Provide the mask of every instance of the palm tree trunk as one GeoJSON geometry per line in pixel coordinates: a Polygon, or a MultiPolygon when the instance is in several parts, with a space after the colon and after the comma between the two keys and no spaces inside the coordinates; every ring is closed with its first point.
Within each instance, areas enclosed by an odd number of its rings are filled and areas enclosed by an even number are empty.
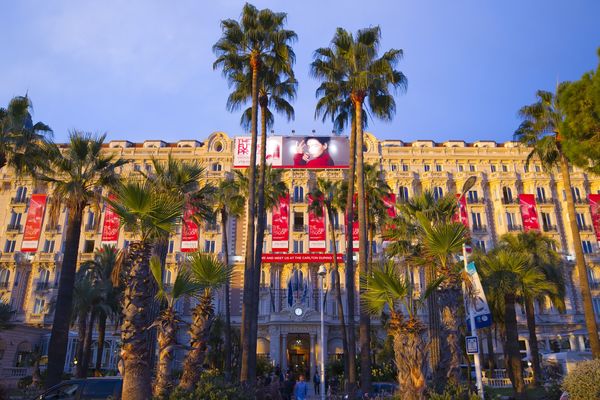
{"type": "Polygon", "coordinates": [[[407,322],[403,321],[398,317],[391,317],[390,326],[394,341],[394,354],[395,360],[398,370],[398,378],[400,398],[404,400],[421,400],[425,399],[426,382],[424,371],[427,363],[426,356],[426,347],[423,341],[421,333],[424,329],[419,327],[421,321],[410,320],[407,322]]]}
{"type": "MultiPolygon", "coordinates": [[[[357,163],[356,172],[357,178],[359,238],[359,270],[361,275],[366,276],[368,272],[367,254],[367,226],[366,203],[366,195],[364,189],[364,149],[362,123],[362,96],[359,96],[353,100],[355,108],[356,130],[357,141],[356,145],[357,163]]],[[[371,386],[371,368],[370,345],[370,316],[365,307],[360,303],[360,315],[359,338],[361,352],[360,355],[361,371],[360,378],[360,385],[363,392],[370,392],[371,386]]],[[[364,288],[360,287],[360,293],[364,293],[364,288]]]]}
{"type": "Polygon", "coordinates": [[[256,235],[254,269],[254,288],[252,306],[252,314],[250,336],[251,334],[250,343],[251,347],[250,352],[253,356],[253,365],[256,365],[257,336],[258,330],[258,321],[260,301],[260,287],[262,260],[261,261],[264,237],[266,215],[265,208],[265,196],[264,192],[265,186],[266,162],[266,149],[267,129],[266,124],[267,98],[265,95],[261,95],[259,101],[261,116],[261,139],[260,160],[258,190],[257,230],[256,235]]]}
{"type": "Polygon", "coordinates": [[[60,277],[51,334],[48,350],[48,358],[46,386],[48,388],[57,384],[62,380],[69,337],[69,329],[71,318],[73,293],[81,228],[83,210],[84,206],[80,204],[70,209],[68,216],[69,220],[66,233],[64,254],[61,268],[60,277]]]}
{"type": "Polygon", "coordinates": [[[542,374],[536,330],[535,311],[533,298],[527,297],[525,300],[525,308],[527,320],[527,324],[529,333],[529,345],[531,356],[533,375],[533,379],[532,384],[535,386],[540,386],[542,374]]]}
{"type": "Polygon", "coordinates": [[[149,286],[152,279],[149,267],[149,262],[152,252],[151,244],[134,240],[129,246],[127,258],[124,263],[128,269],[127,277],[128,283],[125,287],[122,303],[123,313],[123,322],[121,327],[122,355],[124,363],[124,371],[122,397],[129,400],[143,400],[151,397],[151,372],[149,364],[148,344],[149,336],[147,328],[150,324],[150,305],[152,300],[149,286]]]}
{"type": "MultiPolygon", "coordinates": [[[[445,384],[445,374],[442,367],[441,358],[441,348],[440,344],[441,340],[440,335],[440,327],[439,302],[437,290],[433,290],[430,294],[427,299],[429,326],[429,349],[430,367],[434,377],[435,387],[438,389],[442,388],[445,384]]],[[[436,277],[435,265],[431,262],[425,269],[426,280],[427,284],[432,283],[436,277]]]]}
{"type": "MultiPolygon", "coordinates": [[[[159,257],[161,265],[161,278],[164,283],[166,261],[168,252],[169,236],[165,235],[160,238],[153,246],[153,254],[159,257]]],[[[152,326],[148,329],[149,331],[148,351],[149,357],[149,368],[153,371],[156,363],[157,330],[156,327],[152,326]]],[[[154,301],[158,288],[153,279],[150,283],[149,290],[151,290],[152,300],[149,310],[149,321],[155,321],[159,315],[161,308],[160,302],[154,301]]]]}
{"type": "MultiPolygon", "coordinates": [[[[228,279],[224,286],[225,296],[225,317],[224,352],[225,354],[224,367],[225,378],[230,379],[232,372],[232,357],[231,353],[232,349],[231,342],[232,338],[231,333],[230,288],[230,283],[228,279]]],[[[228,241],[227,230],[228,216],[227,211],[224,207],[221,211],[221,219],[223,236],[222,245],[223,259],[226,266],[229,266],[228,241]]]]}
{"type": "Polygon", "coordinates": [[[96,318],[96,314],[97,314],[96,310],[93,310],[90,316],[89,325],[87,330],[85,339],[84,346],[83,356],[81,361],[82,367],[81,369],[82,373],[81,373],[83,378],[87,377],[89,367],[91,351],[92,340],[93,330],[96,318]]]}
{"type": "Polygon", "coordinates": [[[496,367],[494,348],[492,333],[492,329],[490,326],[486,331],[486,336],[488,351],[488,361],[489,377],[492,378],[492,375],[493,371],[496,367]]]}
{"type": "Polygon", "coordinates": [[[100,315],[98,322],[98,333],[97,348],[97,352],[95,364],[95,370],[97,376],[101,376],[102,363],[104,347],[106,328],[107,315],[103,311],[100,315]]]}
{"type": "Polygon", "coordinates": [[[592,354],[593,358],[600,358],[600,340],[598,334],[598,328],[594,311],[589,283],[588,275],[577,222],[573,194],[571,190],[571,182],[568,159],[561,153],[561,169],[564,189],[566,194],[567,204],[567,211],[574,249],[576,261],[576,267],[581,293],[584,312],[584,316],[588,332],[592,354]]]}
{"type": "Polygon", "coordinates": [[[348,379],[348,340],[344,315],[343,302],[342,303],[341,288],[339,266],[337,259],[337,251],[336,238],[334,226],[333,213],[331,207],[327,207],[330,233],[333,240],[333,255],[335,279],[335,294],[338,311],[342,333],[344,368],[344,377],[348,379]]]}
{"type": "Polygon", "coordinates": [[[257,135],[258,82],[259,59],[257,54],[254,51],[251,56],[252,80],[251,136],[250,163],[248,170],[249,174],[248,179],[248,191],[246,233],[245,263],[244,272],[244,296],[245,300],[242,304],[242,318],[241,335],[242,349],[240,381],[245,384],[254,387],[256,378],[256,354],[252,354],[251,334],[252,326],[253,306],[251,303],[254,298],[254,253],[255,219],[255,183],[257,135]]]}
{"type": "Polygon", "coordinates": [[[518,400],[527,398],[523,376],[523,372],[521,356],[519,347],[518,328],[515,308],[516,300],[514,293],[505,294],[505,331],[506,336],[505,351],[507,358],[507,370],[515,392],[515,398],[518,400]]]}
{"type": "Polygon", "coordinates": [[[84,344],[86,336],[87,326],[87,317],[88,313],[80,313],[78,320],[78,341],[76,351],[77,366],[76,369],[76,377],[80,378],[84,377],[82,370],[83,368],[83,364],[82,362],[84,350],[84,344]]]}
{"type": "Polygon", "coordinates": [[[172,389],[172,373],[171,368],[173,357],[173,352],[177,342],[176,336],[179,322],[172,308],[167,308],[159,318],[158,324],[161,329],[157,329],[158,333],[158,338],[159,356],[156,377],[153,392],[154,397],[161,399],[167,398],[172,389]]]}
{"type": "Polygon", "coordinates": [[[206,349],[206,344],[208,336],[214,317],[214,312],[212,304],[212,297],[209,290],[202,296],[199,303],[194,309],[189,333],[190,339],[190,349],[184,361],[183,372],[179,385],[182,390],[189,392],[199,380],[206,349]]]}
{"type": "Polygon", "coordinates": [[[346,262],[346,268],[345,272],[348,322],[348,357],[347,355],[348,363],[347,391],[352,397],[356,390],[356,359],[355,354],[356,350],[355,319],[355,280],[353,256],[354,252],[353,247],[354,202],[355,169],[356,167],[356,143],[357,139],[356,122],[353,118],[352,124],[349,148],[350,155],[348,177],[347,210],[347,231],[346,262]]]}
{"type": "Polygon", "coordinates": [[[460,341],[459,321],[463,319],[459,315],[465,315],[458,310],[462,310],[462,297],[460,288],[450,287],[440,291],[441,320],[443,328],[443,336],[447,351],[445,353],[447,357],[440,357],[444,362],[442,365],[445,371],[445,376],[446,380],[456,385],[460,384],[460,368],[462,351],[460,341]]]}

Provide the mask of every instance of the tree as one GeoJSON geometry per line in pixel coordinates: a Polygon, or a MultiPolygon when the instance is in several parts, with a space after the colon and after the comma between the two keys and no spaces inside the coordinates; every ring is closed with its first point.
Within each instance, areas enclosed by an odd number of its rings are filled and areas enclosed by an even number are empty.
{"type": "Polygon", "coordinates": [[[74,286],[73,295],[73,322],[77,323],[78,338],[76,352],[77,367],[76,374],[77,378],[83,378],[87,376],[87,367],[85,367],[83,362],[85,349],[85,342],[87,337],[88,327],[92,330],[93,324],[88,324],[89,315],[96,301],[99,296],[99,292],[88,275],[80,271],[77,274],[77,278],[74,286]]]}
{"type": "Polygon", "coordinates": [[[541,364],[537,340],[534,302],[537,300],[541,302],[549,298],[560,311],[564,312],[565,283],[561,267],[561,260],[559,255],[553,248],[554,240],[536,231],[530,231],[512,235],[508,234],[503,236],[500,241],[500,246],[527,256],[528,260],[528,268],[536,270],[543,274],[548,285],[540,287],[523,287],[523,299],[525,306],[529,336],[529,343],[533,373],[533,385],[539,385],[542,377],[541,364]]]}
{"type": "Polygon", "coordinates": [[[182,390],[190,392],[199,381],[209,333],[214,317],[213,299],[215,290],[221,287],[231,279],[232,267],[223,263],[214,256],[200,253],[193,253],[185,265],[191,271],[191,280],[202,288],[202,292],[192,313],[192,323],[189,330],[190,340],[190,349],[184,361],[183,372],[179,385],[182,390]]]}
{"type": "Polygon", "coordinates": [[[365,164],[364,168],[365,180],[365,192],[367,215],[367,235],[369,246],[369,265],[373,265],[373,256],[374,250],[372,247],[374,240],[376,231],[383,228],[385,222],[388,218],[388,212],[383,200],[386,196],[389,196],[392,190],[383,178],[380,170],[376,164],[365,164]]]}
{"type": "Polygon", "coordinates": [[[51,137],[52,129],[47,125],[41,122],[33,123],[31,114],[32,104],[28,96],[26,95],[12,98],[7,108],[0,108],[0,168],[8,165],[15,169],[17,174],[28,173],[32,173],[36,168],[36,163],[42,156],[43,143],[51,137]]]}
{"type": "MultiPolygon", "coordinates": [[[[399,71],[395,70],[396,65],[402,56],[402,50],[390,49],[380,57],[378,56],[381,34],[379,27],[360,29],[355,37],[344,29],[338,27],[330,47],[317,49],[310,69],[316,77],[327,82],[337,82],[338,89],[330,90],[334,93],[347,94],[353,107],[353,125],[356,130],[356,172],[358,199],[359,247],[359,267],[362,275],[368,273],[367,253],[367,218],[364,170],[363,106],[367,106],[373,115],[384,120],[391,120],[395,112],[395,100],[389,89],[406,88],[406,77],[399,71]]],[[[370,367],[370,316],[362,307],[360,318],[361,376],[361,387],[368,392],[371,386],[370,367]]]]}
{"type": "MultiPolygon", "coordinates": [[[[522,143],[532,149],[527,159],[527,165],[535,156],[539,159],[546,172],[551,173],[555,168],[559,168],[562,176],[563,185],[566,197],[568,222],[572,238],[576,262],[576,268],[582,299],[584,315],[589,337],[593,358],[600,358],[600,340],[598,336],[598,329],[592,301],[588,275],[578,227],[573,194],[571,190],[570,163],[563,149],[563,129],[565,125],[565,117],[561,102],[553,93],[539,90],[536,94],[537,102],[521,108],[518,114],[524,119],[515,133],[515,137],[522,143]]],[[[562,90],[559,84],[558,93],[562,90]]]]}
{"type": "Polygon", "coordinates": [[[150,268],[158,289],[156,296],[165,306],[158,317],[153,323],[158,329],[158,336],[159,358],[153,392],[154,397],[161,399],[167,398],[173,387],[172,376],[172,368],[173,354],[175,349],[179,344],[177,340],[177,335],[179,326],[182,321],[176,310],[176,302],[188,296],[192,296],[200,290],[200,286],[194,282],[188,270],[180,269],[177,274],[171,290],[165,287],[163,281],[163,268],[160,260],[157,256],[153,256],[150,261],[150,268]]]}
{"type": "Polygon", "coordinates": [[[113,278],[124,284],[124,290],[121,302],[122,306],[123,320],[121,327],[121,336],[122,346],[121,353],[124,363],[123,398],[135,400],[151,398],[149,358],[148,349],[149,332],[147,328],[151,325],[150,307],[154,291],[150,268],[150,260],[154,245],[167,233],[171,233],[182,215],[184,199],[156,190],[149,182],[130,181],[116,188],[115,197],[105,199],[120,218],[123,228],[137,234],[136,240],[132,240],[122,258],[120,267],[113,271],[113,278]]]}
{"type": "MultiPolygon", "coordinates": [[[[212,46],[217,58],[212,67],[222,69],[223,75],[227,77],[230,85],[237,85],[240,74],[251,77],[251,137],[249,175],[249,188],[246,235],[244,278],[244,294],[254,301],[244,303],[242,309],[242,360],[241,381],[251,386],[255,385],[256,354],[254,350],[256,345],[256,334],[253,322],[253,313],[258,306],[254,303],[259,296],[254,287],[256,279],[255,274],[260,274],[255,265],[255,215],[256,166],[259,81],[259,74],[262,69],[276,66],[289,74],[291,70],[289,43],[296,39],[296,33],[283,29],[286,19],[286,13],[275,13],[268,9],[259,10],[251,4],[246,3],[239,21],[228,19],[221,21],[222,37],[212,46]]],[[[233,110],[236,106],[228,101],[228,109],[233,110]]]]}
{"type": "MultiPolygon", "coordinates": [[[[118,286],[114,286],[111,277],[114,269],[117,263],[119,252],[115,246],[103,245],[102,248],[96,250],[93,259],[82,264],[80,271],[82,271],[91,279],[93,286],[100,291],[95,309],[97,316],[97,325],[98,333],[95,366],[96,373],[99,374],[102,367],[102,356],[104,352],[106,329],[106,324],[108,319],[117,320],[120,312],[120,306],[119,301],[123,287],[118,286]]],[[[84,348],[87,354],[86,359],[89,359],[89,355],[91,350],[91,341],[88,347],[84,348]]]]}
{"type": "MultiPolygon", "coordinates": [[[[586,72],[580,80],[560,85],[557,96],[565,115],[565,122],[561,133],[564,151],[567,157],[571,162],[596,174],[600,174],[600,63],[595,71],[586,72]]],[[[600,47],[597,54],[600,58],[600,47]]]]}
{"type": "Polygon", "coordinates": [[[428,285],[425,291],[420,294],[415,291],[408,275],[392,259],[380,267],[373,266],[369,275],[360,277],[366,287],[360,301],[371,314],[381,314],[386,311],[391,315],[387,325],[388,333],[394,337],[394,353],[398,374],[398,382],[400,386],[400,398],[410,400],[418,400],[425,399],[428,344],[423,341],[423,334],[426,328],[417,315],[418,310],[425,306],[427,297],[440,283],[440,279],[428,285]]]}
{"type": "Polygon", "coordinates": [[[51,143],[44,147],[46,159],[45,165],[40,166],[41,170],[36,173],[36,178],[49,184],[54,188],[50,200],[49,220],[55,222],[62,206],[66,206],[68,219],[60,277],[48,353],[48,374],[45,386],[50,387],[60,382],[64,368],[71,317],[73,292],[83,213],[85,208],[91,205],[99,209],[102,188],[111,188],[119,181],[119,175],[116,170],[127,162],[102,152],[105,135],[97,137],[87,133],[72,131],[69,136],[69,145],[65,148],[51,143]]]}
{"type": "MultiPolygon", "coordinates": [[[[228,222],[230,217],[236,217],[242,214],[244,206],[244,197],[239,194],[240,189],[235,180],[228,177],[219,183],[218,190],[216,190],[212,200],[214,215],[220,219],[222,234],[222,251],[224,264],[230,266],[229,254],[228,233],[228,222]]],[[[231,315],[230,296],[230,283],[228,280],[224,285],[225,299],[225,330],[224,351],[225,359],[224,366],[225,374],[229,377],[232,372],[231,315]]]]}
{"type": "Polygon", "coordinates": [[[2,331],[14,328],[14,324],[10,323],[15,313],[10,304],[0,301],[0,331],[2,331]]]}

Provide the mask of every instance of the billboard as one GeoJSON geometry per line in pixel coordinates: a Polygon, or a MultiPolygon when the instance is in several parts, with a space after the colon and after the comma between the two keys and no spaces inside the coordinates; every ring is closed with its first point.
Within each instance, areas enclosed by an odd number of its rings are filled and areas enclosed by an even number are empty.
{"type": "MultiPolygon", "coordinates": [[[[120,227],[120,218],[114,211],[110,204],[106,204],[101,241],[102,245],[111,245],[116,246],[118,242],[119,231],[120,227]]],[[[116,199],[116,195],[110,193],[109,198],[112,202],[116,199]]]]}
{"type": "MultiPolygon", "coordinates": [[[[305,168],[310,169],[333,168],[348,168],[349,158],[349,142],[347,137],[333,136],[313,136],[271,136],[267,138],[266,149],[266,163],[275,168],[305,168]]],[[[249,167],[250,163],[251,137],[247,136],[234,137],[234,151],[233,160],[235,168],[249,167]]],[[[257,165],[261,147],[260,138],[257,145],[257,165]]]]}
{"type": "MultiPolygon", "coordinates": [[[[396,205],[396,193],[390,193],[387,195],[383,195],[382,200],[383,204],[386,209],[387,215],[390,219],[397,218],[396,205]]],[[[395,225],[391,224],[387,224],[381,229],[383,230],[384,242],[390,241],[386,239],[386,235],[389,230],[395,228],[395,225]]]]}
{"type": "Polygon", "coordinates": [[[290,198],[288,193],[287,195],[279,198],[279,204],[274,207],[272,213],[272,252],[289,252],[289,208],[290,198]]]}
{"type": "MultiPolygon", "coordinates": [[[[277,253],[267,253],[261,255],[261,261],[264,263],[333,263],[334,259],[332,253],[305,253],[295,254],[291,253],[287,254],[277,253]]],[[[337,260],[340,264],[344,262],[344,256],[341,254],[337,254],[337,260]]]]}
{"type": "Polygon", "coordinates": [[[193,207],[188,203],[185,207],[183,215],[182,230],[181,252],[193,252],[197,250],[198,246],[199,232],[199,228],[197,224],[193,221],[192,217],[195,211],[193,207]]]}
{"type": "Polygon", "coordinates": [[[45,209],[47,199],[47,195],[43,194],[33,194],[31,197],[29,208],[26,221],[21,249],[22,252],[35,252],[37,251],[45,209]]]}
{"type": "Polygon", "coordinates": [[[597,240],[600,241],[600,194],[589,194],[589,199],[590,207],[592,222],[596,235],[597,240]]]}
{"type": "Polygon", "coordinates": [[[521,211],[524,229],[526,232],[530,230],[539,230],[540,228],[536,207],[535,195],[531,194],[519,194],[520,206],[521,211]]]}
{"type": "Polygon", "coordinates": [[[466,205],[467,203],[466,197],[460,194],[456,194],[458,208],[452,219],[453,222],[459,222],[463,224],[469,230],[469,225],[467,209],[466,205]]]}
{"type": "MultiPolygon", "coordinates": [[[[308,214],[309,226],[309,251],[314,252],[322,252],[326,251],[326,239],[325,216],[325,212],[324,207],[321,207],[321,211],[320,215],[311,209],[308,214]]],[[[309,204],[313,204],[314,198],[309,193],[308,198],[309,204]]],[[[322,199],[319,199],[319,203],[322,204],[322,199]]]]}

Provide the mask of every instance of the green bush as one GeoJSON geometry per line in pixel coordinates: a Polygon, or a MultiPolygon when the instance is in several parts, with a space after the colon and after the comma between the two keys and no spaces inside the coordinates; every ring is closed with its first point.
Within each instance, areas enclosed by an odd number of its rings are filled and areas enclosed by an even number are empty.
{"type": "Polygon", "coordinates": [[[236,400],[250,400],[255,398],[252,395],[238,386],[228,381],[214,369],[203,372],[199,381],[193,392],[189,393],[184,393],[178,390],[174,391],[169,398],[171,400],[195,400],[199,399],[208,400],[221,400],[225,399],[236,400]]]}
{"type": "Polygon", "coordinates": [[[479,396],[475,393],[471,392],[467,387],[462,385],[458,385],[448,384],[442,393],[436,393],[432,390],[429,394],[428,399],[433,400],[478,400],[479,396]]]}
{"type": "Polygon", "coordinates": [[[562,387],[569,393],[571,400],[581,400],[600,399],[600,360],[596,360],[586,361],[578,364],[574,370],[565,377],[562,387]]]}

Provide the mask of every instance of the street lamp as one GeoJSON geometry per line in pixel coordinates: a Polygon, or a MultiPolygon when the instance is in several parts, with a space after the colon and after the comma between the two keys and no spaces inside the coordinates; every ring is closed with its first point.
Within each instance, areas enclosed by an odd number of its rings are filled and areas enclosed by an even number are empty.
{"type": "MultiPolygon", "coordinates": [[[[483,399],[484,395],[482,381],[482,374],[479,353],[473,354],[475,367],[477,391],[480,398],[483,399]]],[[[461,200],[465,195],[475,184],[477,180],[477,176],[470,176],[464,183],[458,200],[459,204],[459,215],[461,211],[460,208],[461,200]]],[[[476,337],[478,342],[479,342],[478,336],[476,330],[474,313],[472,309],[472,302],[467,299],[467,304],[468,310],[466,310],[469,316],[471,335],[476,337]]],[[[468,266],[466,246],[464,242],[462,246],[463,260],[465,273],[467,273],[468,266]]],[[[468,296],[464,281],[462,283],[463,295],[468,296]]]]}
{"type": "Polygon", "coordinates": [[[320,347],[320,357],[321,361],[320,366],[320,385],[321,399],[325,400],[325,356],[324,333],[324,306],[323,301],[324,293],[324,279],[327,273],[326,267],[323,264],[319,267],[318,272],[320,282],[320,320],[321,324],[320,347]]]}

